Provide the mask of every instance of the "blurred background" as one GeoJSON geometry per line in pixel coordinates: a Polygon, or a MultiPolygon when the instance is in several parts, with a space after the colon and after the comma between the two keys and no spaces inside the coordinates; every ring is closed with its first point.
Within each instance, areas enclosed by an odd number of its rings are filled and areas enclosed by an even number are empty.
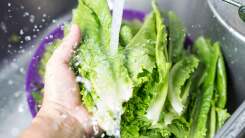
{"type": "MultiPolygon", "coordinates": [[[[0,3],[0,123],[0,138],[10,138],[15,137],[31,122],[31,115],[28,108],[24,88],[24,80],[27,67],[33,53],[41,39],[56,26],[70,19],[72,9],[77,5],[77,0],[1,0],[0,3]]],[[[240,19],[237,13],[237,8],[226,4],[219,0],[159,0],[159,4],[162,10],[173,10],[180,16],[187,28],[190,37],[194,39],[198,36],[203,35],[205,36],[221,42],[229,74],[229,79],[228,83],[229,87],[228,102],[228,109],[230,113],[233,113],[245,99],[245,87],[244,83],[245,77],[245,24],[240,19]]],[[[126,8],[140,10],[146,12],[150,11],[150,0],[127,0],[126,8]]],[[[236,128],[236,129],[242,131],[245,127],[236,128]]],[[[245,123],[245,119],[240,121],[240,124],[245,123]]],[[[238,0],[240,1],[245,3],[245,0],[238,0]]],[[[242,138],[242,133],[240,135],[242,138]]]]}

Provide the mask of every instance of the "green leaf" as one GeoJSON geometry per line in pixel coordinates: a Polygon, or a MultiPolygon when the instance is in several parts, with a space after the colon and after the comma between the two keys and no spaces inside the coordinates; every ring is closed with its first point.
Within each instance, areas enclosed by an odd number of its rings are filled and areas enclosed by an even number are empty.
{"type": "Polygon", "coordinates": [[[189,127],[189,123],[182,117],[181,117],[179,118],[178,118],[172,121],[172,123],[168,125],[168,130],[177,138],[188,138],[189,127]]]}
{"type": "Polygon", "coordinates": [[[201,138],[206,136],[206,132],[207,130],[206,125],[208,117],[208,115],[211,105],[212,99],[214,92],[214,84],[216,72],[216,66],[219,54],[218,53],[219,44],[218,46],[216,42],[213,46],[209,40],[205,40],[203,37],[199,37],[195,43],[195,46],[196,54],[200,60],[203,65],[204,63],[205,69],[205,76],[204,81],[200,88],[199,89],[200,91],[197,97],[196,101],[196,105],[193,112],[191,121],[191,125],[190,138],[197,138],[195,137],[201,138]]]}
{"type": "Polygon", "coordinates": [[[93,116],[95,117],[100,127],[106,131],[108,135],[114,135],[120,126],[120,119],[123,112],[122,103],[127,102],[132,95],[133,87],[126,68],[124,65],[124,56],[122,50],[124,49],[119,49],[118,53],[112,57],[109,53],[110,32],[111,22],[111,17],[109,9],[106,0],[97,0],[93,1],[85,0],[80,0],[78,7],[73,14],[73,22],[78,24],[83,34],[83,39],[80,46],[77,50],[73,60],[73,66],[78,76],[82,76],[84,80],[88,80],[91,85],[91,90],[88,92],[82,90],[82,95],[84,95],[83,100],[88,109],[92,109],[93,116]]]}
{"type": "Polygon", "coordinates": [[[213,138],[215,134],[216,128],[216,120],[217,122],[216,118],[215,107],[213,104],[212,106],[209,113],[208,126],[207,138],[213,138]]]}
{"type": "Polygon", "coordinates": [[[217,64],[216,83],[218,98],[217,103],[216,101],[216,106],[220,108],[225,108],[226,103],[227,99],[227,79],[225,65],[224,60],[220,47],[219,48],[219,56],[217,64]]]}
{"type": "Polygon", "coordinates": [[[83,36],[81,37],[85,40],[83,42],[90,45],[98,45],[104,47],[109,48],[110,38],[111,17],[110,11],[106,0],[92,0],[94,1],[88,0],[79,0],[79,2],[78,7],[74,10],[73,15],[73,23],[75,23],[79,25],[81,32],[83,32],[83,36]]]}
{"type": "Polygon", "coordinates": [[[191,76],[193,72],[194,72],[198,65],[199,61],[196,57],[192,56],[188,56],[186,57],[185,57],[174,65],[169,74],[169,90],[168,97],[172,107],[173,107],[174,111],[179,115],[183,112],[184,108],[188,108],[184,104],[186,101],[186,97],[188,97],[188,92],[183,93],[182,88],[187,81],[191,76]],[[184,99],[182,99],[182,95],[184,95],[184,99]]]}
{"type": "Polygon", "coordinates": [[[142,22],[140,20],[134,19],[136,20],[126,21],[127,20],[123,21],[123,24],[127,25],[131,30],[132,31],[132,35],[135,36],[141,28],[142,26],[142,22]]]}
{"type": "Polygon", "coordinates": [[[159,75],[159,83],[154,80],[152,80],[156,82],[153,84],[151,89],[148,90],[151,91],[155,92],[149,107],[146,114],[147,118],[151,120],[153,124],[153,125],[157,123],[159,121],[161,113],[163,109],[166,97],[167,97],[168,91],[168,74],[171,67],[171,63],[168,62],[167,46],[167,39],[166,41],[167,36],[160,12],[157,6],[153,0],[152,4],[155,18],[157,37],[156,38],[155,50],[157,70],[159,75]]]}
{"type": "Polygon", "coordinates": [[[125,47],[127,44],[128,46],[128,44],[133,37],[133,34],[131,29],[128,25],[124,24],[123,24],[121,28],[120,35],[120,44],[125,47]]]}
{"type": "Polygon", "coordinates": [[[216,130],[217,132],[219,128],[220,129],[228,118],[230,117],[230,115],[227,111],[226,109],[216,108],[215,108],[217,119],[216,130]]]}
{"type": "Polygon", "coordinates": [[[156,43],[155,19],[153,13],[151,13],[147,18],[144,23],[142,27],[139,31],[133,38],[127,46],[126,45],[125,51],[126,59],[125,63],[127,67],[131,77],[135,82],[140,80],[137,79],[138,75],[139,74],[143,72],[143,70],[148,70],[146,71],[152,72],[152,71],[155,66],[155,41],[156,43]]]}
{"type": "Polygon", "coordinates": [[[168,17],[169,23],[168,21],[169,39],[169,57],[172,62],[175,63],[180,60],[184,51],[184,42],[186,35],[186,30],[183,24],[180,19],[176,16],[176,14],[170,11],[169,13],[168,11],[168,17]]]}
{"type": "Polygon", "coordinates": [[[31,95],[32,93],[32,97],[33,97],[35,102],[39,105],[43,104],[42,103],[43,97],[39,92],[32,92],[31,95]]]}

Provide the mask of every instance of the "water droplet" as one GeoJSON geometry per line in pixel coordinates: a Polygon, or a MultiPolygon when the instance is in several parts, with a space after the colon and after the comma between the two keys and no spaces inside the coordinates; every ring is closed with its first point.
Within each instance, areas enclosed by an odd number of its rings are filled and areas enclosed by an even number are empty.
{"type": "Polygon", "coordinates": [[[20,30],[20,35],[23,35],[24,33],[23,29],[20,30]]]}
{"type": "Polygon", "coordinates": [[[63,119],[65,119],[69,116],[66,114],[62,114],[61,117],[63,119]]]}
{"type": "Polygon", "coordinates": [[[62,25],[61,28],[61,30],[64,30],[64,25],[62,25]]]}
{"type": "Polygon", "coordinates": [[[33,23],[35,22],[35,17],[36,16],[32,15],[30,17],[30,22],[33,23]]]}
{"type": "Polygon", "coordinates": [[[8,7],[11,7],[11,3],[8,3],[8,7]]]}
{"type": "Polygon", "coordinates": [[[53,35],[49,35],[49,38],[52,39],[53,39],[54,36],[53,35]]]}
{"type": "Polygon", "coordinates": [[[103,132],[101,135],[101,138],[104,138],[105,136],[105,134],[103,132]]]}
{"type": "Polygon", "coordinates": [[[30,41],[31,40],[31,36],[25,36],[25,41],[30,41]]]}
{"type": "Polygon", "coordinates": [[[46,20],[44,19],[42,19],[42,22],[46,22],[46,20]]]}
{"type": "Polygon", "coordinates": [[[21,68],[19,69],[20,73],[24,73],[24,68],[21,68]]]}
{"type": "Polygon", "coordinates": [[[36,8],[39,10],[41,10],[41,7],[39,6],[36,8]]]}
{"type": "Polygon", "coordinates": [[[18,107],[18,112],[22,113],[24,110],[24,108],[22,104],[21,103],[18,107]]]}
{"type": "Polygon", "coordinates": [[[26,17],[30,15],[30,13],[28,12],[24,12],[23,17],[26,17]]]}
{"type": "Polygon", "coordinates": [[[53,18],[52,23],[56,23],[56,20],[54,19],[53,18]]]}
{"type": "Polygon", "coordinates": [[[14,93],[14,97],[16,98],[20,96],[21,94],[22,93],[18,91],[14,93]]]}
{"type": "Polygon", "coordinates": [[[6,33],[7,33],[7,28],[4,22],[1,22],[0,25],[1,29],[6,33]]]}
{"type": "Polygon", "coordinates": [[[22,5],[19,7],[23,10],[25,7],[22,5]]]}
{"type": "Polygon", "coordinates": [[[83,82],[83,78],[79,76],[76,77],[76,82],[78,82],[82,83],[83,82]]]}
{"type": "Polygon", "coordinates": [[[115,132],[115,137],[119,138],[120,136],[120,129],[116,129],[115,132]]]}
{"type": "Polygon", "coordinates": [[[15,83],[11,80],[8,80],[8,85],[13,85],[15,83]]]}
{"type": "Polygon", "coordinates": [[[237,52],[238,50],[238,48],[236,46],[234,49],[234,52],[237,52]]]}
{"type": "Polygon", "coordinates": [[[47,14],[45,14],[41,15],[45,18],[47,17],[47,14]]]}

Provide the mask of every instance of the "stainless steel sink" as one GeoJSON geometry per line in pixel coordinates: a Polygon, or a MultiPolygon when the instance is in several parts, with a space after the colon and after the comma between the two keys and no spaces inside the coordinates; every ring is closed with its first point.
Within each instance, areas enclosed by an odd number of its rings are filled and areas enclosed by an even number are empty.
{"type": "MultiPolygon", "coordinates": [[[[24,77],[28,63],[40,39],[51,30],[55,25],[65,21],[70,17],[69,13],[76,4],[76,0],[34,0],[36,1],[28,0],[11,1],[9,0],[2,0],[0,3],[0,41],[2,45],[0,47],[0,123],[0,137],[7,138],[16,137],[22,129],[26,127],[31,122],[31,116],[27,107],[26,99],[24,91],[24,77]],[[9,38],[13,37],[13,34],[20,34],[20,29],[24,29],[25,33],[21,38],[21,40],[13,43],[9,38]],[[33,23],[29,21],[31,17],[23,17],[29,10],[29,14],[35,15],[35,22],[33,23]],[[17,18],[8,19],[11,14],[7,11],[11,9],[12,16],[17,18]],[[35,30],[35,25],[38,26],[39,32],[33,32],[33,27],[35,30]],[[31,40],[25,41],[25,36],[31,36],[31,40]],[[21,6],[25,6],[25,10],[21,10],[21,6]],[[44,18],[46,14],[49,18],[44,18]],[[44,23],[42,19],[47,19],[44,23]],[[8,8],[10,2],[11,7],[8,8]],[[65,17],[62,15],[68,15],[65,17]]],[[[228,109],[231,114],[241,105],[245,98],[245,35],[244,37],[245,24],[237,16],[236,10],[234,7],[225,5],[221,0],[159,0],[159,4],[163,10],[173,10],[180,16],[186,26],[190,36],[194,39],[200,34],[221,42],[227,65],[229,76],[228,109]]],[[[142,10],[146,12],[150,10],[150,0],[128,0],[125,8],[142,10]]],[[[243,127],[237,128],[237,130],[242,131],[243,127]]],[[[244,119],[239,123],[243,123],[244,119]]],[[[245,4],[245,0],[242,0],[245,4]]]]}

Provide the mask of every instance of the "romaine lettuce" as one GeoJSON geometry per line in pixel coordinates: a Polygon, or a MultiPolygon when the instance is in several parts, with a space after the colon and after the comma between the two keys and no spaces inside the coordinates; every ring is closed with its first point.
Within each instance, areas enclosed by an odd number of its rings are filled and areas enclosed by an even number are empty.
{"type": "MultiPolygon", "coordinates": [[[[172,12],[168,12],[164,18],[154,0],[152,2],[152,11],[146,18],[144,23],[124,21],[121,27],[119,44],[120,44],[117,54],[113,55],[110,54],[110,37],[112,17],[106,0],[79,0],[79,5],[73,12],[73,16],[72,23],[78,24],[82,33],[82,39],[71,61],[71,65],[77,77],[82,97],[82,103],[92,115],[93,118],[108,136],[114,137],[131,138],[163,138],[167,137],[188,138],[195,138],[212,137],[229,116],[225,108],[226,101],[227,83],[224,59],[218,43],[213,43],[209,40],[202,37],[198,38],[194,46],[192,51],[185,49],[184,44],[186,36],[186,30],[183,24],[177,16],[172,12]]],[[[44,67],[51,54],[58,45],[60,41],[57,41],[48,49],[41,62],[40,67],[40,74],[43,75],[45,71],[44,67]]]]}

